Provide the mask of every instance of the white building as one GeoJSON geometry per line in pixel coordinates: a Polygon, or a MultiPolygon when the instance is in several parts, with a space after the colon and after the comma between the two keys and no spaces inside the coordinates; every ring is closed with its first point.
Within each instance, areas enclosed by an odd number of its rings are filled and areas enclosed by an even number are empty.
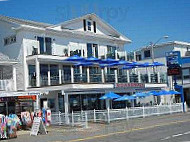
{"type": "MultiPolygon", "coordinates": [[[[94,14],[90,14],[68,21],[55,25],[7,17],[5,16],[0,16],[0,52],[10,60],[16,61],[16,64],[11,64],[13,67],[11,80],[13,79],[14,86],[12,90],[9,90],[9,95],[2,93],[8,89],[6,88],[0,92],[0,97],[13,96],[25,96],[19,98],[20,101],[24,100],[29,106],[37,108],[42,107],[48,107],[52,109],[52,111],[63,111],[67,112],[72,110],[97,109],[103,109],[105,105],[104,101],[99,100],[98,98],[107,92],[110,91],[121,94],[132,93],[141,90],[159,89],[167,87],[166,83],[162,82],[158,84],[155,82],[141,83],[140,74],[134,77],[138,80],[130,79],[130,72],[112,68],[106,68],[102,69],[98,67],[75,67],[72,62],[65,61],[69,56],[78,55],[85,58],[93,56],[102,59],[106,58],[127,59],[127,55],[124,51],[124,45],[129,43],[132,41],[115,30],[115,29],[94,14]],[[39,93],[42,95],[37,95],[36,101],[26,102],[31,99],[28,95],[35,95],[39,93]],[[125,83],[124,87],[117,87],[118,83],[125,83]]],[[[0,69],[0,75],[5,74],[1,70],[4,70],[5,66],[3,64],[0,69]]],[[[7,78],[0,78],[2,83],[6,83],[7,78]]],[[[19,104],[25,109],[30,108],[24,104],[19,104]]]]}
{"type": "MultiPolygon", "coordinates": [[[[166,80],[168,85],[170,89],[173,89],[174,88],[172,78],[173,77],[169,76],[167,78],[167,71],[166,54],[167,52],[176,51],[180,51],[182,59],[182,76],[184,77],[179,76],[177,77],[178,81],[178,84],[183,84],[185,101],[186,101],[189,106],[190,102],[190,84],[189,86],[190,80],[190,67],[189,62],[190,50],[190,44],[189,42],[175,41],[170,41],[172,42],[168,42],[157,44],[154,46],[153,47],[153,53],[154,61],[156,61],[164,64],[166,65],[158,68],[155,68],[156,74],[156,80],[160,83],[159,81],[166,80]]],[[[152,63],[152,47],[150,46],[146,46],[148,47],[143,47],[129,53],[128,54],[128,60],[133,61],[143,62],[147,62],[152,63]]],[[[153,69],[149,67],[148,69],[144,68],[138,69],[138,72],[140,72],[142,80],[146,81],[143,77],[143,73],[144,75],[148,74],[149,77],[148,82],[151,82],[151,80],[155,80],[154,74],[154,70],[153,69]]]]}

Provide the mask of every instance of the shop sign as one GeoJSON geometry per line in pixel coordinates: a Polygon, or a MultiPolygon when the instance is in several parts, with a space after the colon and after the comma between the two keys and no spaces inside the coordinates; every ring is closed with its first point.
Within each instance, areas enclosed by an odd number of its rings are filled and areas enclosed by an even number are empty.
{"type": "Polygon", "coordinates": [[[145,88],[145,84],[141,83],[116,83],[115,86],[115,88],[145,88]]]}
{"type": "Polygon", "coordinates": [[[36,96],[34,95],[30,95],[32,96],[18,96],[18,100],[31,100],[35,101],[36,100],[36,96]]]}
{"type": "Polygon", "coordinates": [[[15,101],[15,97],[1,97],[0,100],[0,102],[8,102],[15,101]]]}
{"type": "Polygon", "coordinates": [[[32,128],[30,134],[31,135],[37,136],[39,131],[40,134],[47,134],[46,128],[45,127],[42,121],[41,117],[35,117],[33,123],[32,128]]]}

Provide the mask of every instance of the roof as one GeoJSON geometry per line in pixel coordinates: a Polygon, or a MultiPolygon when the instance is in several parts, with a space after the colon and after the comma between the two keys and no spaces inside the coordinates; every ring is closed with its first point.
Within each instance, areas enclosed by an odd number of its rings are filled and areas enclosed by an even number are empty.
{"type": "Polygon", "coordinates": [[[44,27],[52,26],[52,24],[43,23],[41,22],[37,22],[29,20],[20,19],[6,16],[0,15],[0,20],[6,21],[7,22],[11,22],[17,24],[30,25],[31,26],[42,27],[46,28],[44,27]]]}
{"type": "MultiPolygon", "coordinates": [[[[167,41],[169,42],[165,42],[158,44],[154,45],[154,48],[157,48],[165,46],[174,45],[176,45],[187,46],[185,47],[189,46],[190,48],[190,42],[178,41],[167,41]]],[[[152,46],[150,45],[146,45],[148,46],[144,46],[135,50],[136,51],[138,51],[149,48],[152,46]]],[[[132,52],[134,52],[133,50],[132,52]]]]}

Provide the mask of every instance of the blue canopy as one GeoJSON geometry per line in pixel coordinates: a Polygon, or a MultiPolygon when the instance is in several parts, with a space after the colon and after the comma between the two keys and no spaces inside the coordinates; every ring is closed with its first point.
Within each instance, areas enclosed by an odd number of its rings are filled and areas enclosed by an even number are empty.
{"type": "Polygon", "coordinates": [[[161,91],[160,90],[156,96],[167,95],[172,95],[168,92],[170,91],[162,90],[161,91]]]}
{"type": "Polygon", "coordinates": [[[142,92],[139,92],[132,95],[134,97],[139,97],[140,98],[148,96],[147,94],[142,92]]]}
{"type": "Polygon", "coordinates": [[[95,57],[91,57],[84,60],[87,62],[97,62],[101,61],[101,60],[95,57]]]}
{"type": "Polygon", "coordinates": [[[153,90],[153,91],[148,92],[148,94],[156,96],[159,95],[159,92],[153,90]]]}
{"type": "Polygon", "coordinates": [[[108,58],[107,59],[101,60],[100,63],[106,64],[117,63],[118,61],[114,59],[108,58]]]}
{"type": "Polygon", "coordinates": [[[172,94],[176,94],[180,95],[181,93],[177,91],[173,90],[171,90],[170,89],[169,94],[174,95],[172,94]]]}
{"type": "Polygon", "coordinates": [[[149,67],[154,66],[150,63],[146,62],[142,64],[141,63],[140,67],[149,67]]]}
{"type": "Polygon", "coordinates": [[[104,100],[107,99],[114,99],[122,97],[121,96],[112,92],[108,92],[110,93],[107,93],[103,96],[98,99],[104,100]]]}
{"type": "Polygon", "coordinates": [[[136,98],[132,96],[125,95],[113,101],[122,101],[131,100],[135,100],[136,98]]]}
{"type": "Polygon", "coordinates": [[[125,70],[136,68],[135,66],[125,66],[123,67],[121,68],[123,69],[127,69],[125,70]]]}
{"type": "Polygon", "coordinates": [[[83,67],[88,66],[90,66],[94,64],[89,62],[90,63],[85,63],[81,62],[74,65],[77,66],[85,66],[83,67]]]}
{"type": "Polygon", "coordinates": [[[129,65],[132,66],[141,66],[142,64],[137,62],[133,62],[129,65]]]}
{"type": "Polygon", "coordinates": [[[119,60],[118,62],[114,63],[112,63],[113,67],[115,64],[115,66],[122,65],[129,65],[133,63],[129,62],[128,62],[124,60],[119,60]]]}
{"type": "Polygon", "coordinates": [[[162,63],[157,62],[153,62],[152,65],[155,66],[164,66],[164,64],[162,63]]]}
{"type": "Polygon", "coordinates": [[[66,61],[83,61],[86,60],[82,57],[77,56],[79,55],[75,55],[73,56],[72,56],[66,59],[66,61]]]}

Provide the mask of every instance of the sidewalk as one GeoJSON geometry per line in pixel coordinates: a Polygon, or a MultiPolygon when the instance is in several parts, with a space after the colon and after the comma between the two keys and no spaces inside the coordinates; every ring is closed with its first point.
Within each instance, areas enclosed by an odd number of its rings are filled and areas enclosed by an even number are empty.
{"type": "Polygon", "coordinates": [[[26,142],[26,138],[28,142],[49,142],[51,141],[56,142],[73,140],[77,139],[81,139],[94,136],[98,138],[99,135],[108,135],[114,133],[112,132],[117,132],[128,131],[128,135],[130,135],[130,130],[135,129],[141,129],[144,127],[149,127],[157,125],[158,126],[160,125],[178,121],[190,120],[190,114],[189,112],[187,113],[178,113],[170,115],[155,116],[144,118],[129,119],[127,122],[126,120],[113,122],[108,125],[108,124],[93,123],[89,123],[89,128],[85,129],[80,128],[76,128],[61,126],[52,126],[47,128],[49,134],[45,135],[31,136],[29,135],[29,131],[25,132],[22,131],[18,132],[18,138],[16,139],[9,140],[7,141],[14,142],[26,142]]]}

